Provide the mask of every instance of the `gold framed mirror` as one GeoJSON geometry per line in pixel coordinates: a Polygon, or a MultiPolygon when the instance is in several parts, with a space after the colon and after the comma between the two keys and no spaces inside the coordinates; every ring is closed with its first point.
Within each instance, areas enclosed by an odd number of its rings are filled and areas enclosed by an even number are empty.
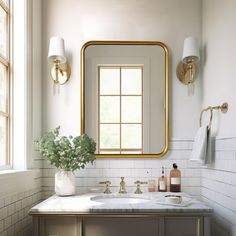
{"type": "Polygon", "coordinates": [[[169,53],[168,48],[163,42],[143,41],[89,41],[82,46],[81,53],[81,134],[85,133],[94,138],[97,144],[97,158],[158,158],[162,157],[167,153],[169,145],[169,53]]]}

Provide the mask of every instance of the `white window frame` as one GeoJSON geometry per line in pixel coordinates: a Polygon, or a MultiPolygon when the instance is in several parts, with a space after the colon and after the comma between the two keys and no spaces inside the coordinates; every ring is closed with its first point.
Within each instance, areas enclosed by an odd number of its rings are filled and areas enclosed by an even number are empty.
{"type": "Polygon", "coordinates": [[[11,154],[10,152],[11,148],[11,144],[10,140],[11,136],[11,118],[10,120],[11,114],[11,84],[11,72],[10,74],[11,68],[11,39],[12,19],[11,15],[12,10],[11,5],[12,7],[11,1],[9,0],[8,4],[6,4],[2,1],[0,0],[0,5],[1,9],[5,12],[7,16],[7,20],[6,25],[7,23],[6,30],[7,37],[6,46],[6,58],[5,56],[0,54],[0,62],[5,68],[6,66],[6,78],[7,82],[6,91],[6,103],[7,101],[6,107],[6,111],[0,111],[0,116],[6,119],[6,136],[5,145],[6,145],[5,149],[6,151],[4,159],[5,159],[5,164],[1,166],[0,165],[0,170],[3,170],[10,169],[12,165],[11,158],[11,154]]]}
{"type": "MultiPolygon", "coordinates": [[[[32,115],[33,107],[33,84],[32,80],[33,76],[33,67],[34,63],[33,58],[33,24],[35,23],[33,20],[33,11],[35,11],[34,7],[41,6],[38,0],[34,5],[32,0],[9,0],[11,8],[11,22],[10,30],[11,36],[10,43],[11,49],[9,53],[11,61],[9,61],[11,69],[9,70],[10,84],[10,90],[9,129],[9,155],[10,165],[0,167],[0,175],[4,175],[8,173],[15,173],[15,171],[25,171],[28,169],[32,169],[33,163],[32,156],[34,148],[33,129],[33,113],[32,115]],[[15,37],[18,40],[14,40],[14,35],[15,37]]],[[[39,66],[41,70],[41,65],[39,62],[39,66]]]]}

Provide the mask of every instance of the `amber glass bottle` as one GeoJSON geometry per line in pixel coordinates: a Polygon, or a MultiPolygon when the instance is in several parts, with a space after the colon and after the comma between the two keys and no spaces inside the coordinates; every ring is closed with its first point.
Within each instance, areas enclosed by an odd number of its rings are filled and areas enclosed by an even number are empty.
{"type": "Polygon", "coordinates": [[[158,192],[167,192],[167,178],[165,176],[164,167],[162,167],[162,173],[161,177],[158,178],[158,192]]]}
{"type": "Polygon", "coordinates": [[[181,172],[182,171],[178,170],[178,167],[176,163],[173,164],[173,168],[170,172],[170,192],[181,192],[181,172]]]}

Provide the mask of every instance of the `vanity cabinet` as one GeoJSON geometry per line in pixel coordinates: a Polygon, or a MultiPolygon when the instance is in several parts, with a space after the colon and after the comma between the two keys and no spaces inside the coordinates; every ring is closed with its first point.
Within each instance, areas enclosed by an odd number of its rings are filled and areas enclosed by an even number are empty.
{"type": "Polygon", "coordinates": [[[70,216],[56,215],[52,216],[42,215],[40,216],[33,216],[34,222],[34,236],[122,236],[187,236],[210,236],[209,225],[208,216],[188,216],[184,217],[180,216],[169,216],[147,215],[98,215],[70,216]]]}
{"type": "Polygon", "coordinates": [[[165,217],[164,224],[164,234],[162,235],[169,236],[194,236],[207,235],[203,233],[203,221],[202,223],[203,218],[201,217],[165,217]]]}
{"type": "MultiPolygon", "coordinates": [[[[196,199],[189,205],[184,207],[169,206],[161,204],[157,204],[157,200],[161,198],[161,193],[147,193],[143,194],[143,198],[150,200],[140,203],[126,204],[127,198],[138,197],[128,194],[122,199],[118,200],[123,202],[119,204],[110,202],[106,203],[95,201],[99,197],[108,197],[101,193],[90,193],[86,194],[66,197],[52,196],[44,201],[31,208],[29,213],[33,218],[33,222],[34,232],[32,236],[210,236],[210,218],[214,210],[196,199]]],[[[116,200],[119,196],[113,195],[111,199],[116,200]]],[[[186,194],[182,193],[182,198],[188,198],[186,194]]]]}
{"type": "Polygon", "coordinates": [[[34,219],[34,226],[36,225],[38,226],[34,227],[34,235],[43,236],[80,236],[81,222],[81,218],[74,216],[56,216],[58,217],[52,216],[47,216],[43,217],[39,217],[37,220],[37,224],[36,224],[35,220],[37,219],[34,219]]]}
{"type": "Polygon", "coordinates": [[[139,217],[118,217],[116,218],[112,217],[106,218],[88,217],[90,218],[85,218],[83,221],[83,230],[84,236],[122,236],[133,236],[131,235],[138,236],[146,236],[144,235],[153,236],[158,236],[159,229],[158,219],[151,217],[145,217],[147,218],[139,217]]]}

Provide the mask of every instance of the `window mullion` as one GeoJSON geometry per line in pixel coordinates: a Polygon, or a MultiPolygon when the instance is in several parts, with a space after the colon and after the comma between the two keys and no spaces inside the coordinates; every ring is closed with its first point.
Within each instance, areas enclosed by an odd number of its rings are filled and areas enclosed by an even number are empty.
{"type": "Polygon", "coordinates": [[[9,7],[1,0],[0,1],[0,6],[8,15],[9,13],[9,7]]]}
{"type": "Polygon", "coordinates": [[[0,64],[1,62],[4,66],[9,67],[9,60],[5,58],[5,57],[0,54],[0,64]]]}
{"type": "Polygon", "coordinates": [[[0,111],[0,116],[7,118],[9,117],[9,114],[5,112],[0,111]]]}
{"type": "Polygon", "coordinates": [[[2,0],[0,0],[0,7],[1,11],[6,13],[4,13],[4,17],[6,17],[6,22],[4,19],[5,25],[4,29],[4,33],[6,36],[5,41],[6,39],[6,48],[2,55],[1,53],[0,56],[0,64],[3,68],[4,66],[4,71],[2,79],[4,84],[3,90],[5,98],[5,106],[7,107],[2,109],[4,110],[0,110],[0,117],[4,120],[3,123],[4,121],[3,129],[4,127],[3,135],[3,139],[1,144],[3,148],[2,150],[6,150],[1,153],[4,156],[0,156],[1,160],[1,169],[7,169],[11,168],[10,155],[9,157],[10,149],[9,145],[10,143],[10,118],[9,120],[10,114],[9,115],[10,107],[9,109],[10,101],[10,90],[9,92],[10,86],[10,59],[9,55],[10,45],[10,9],[8,5],[2,0]]]}

